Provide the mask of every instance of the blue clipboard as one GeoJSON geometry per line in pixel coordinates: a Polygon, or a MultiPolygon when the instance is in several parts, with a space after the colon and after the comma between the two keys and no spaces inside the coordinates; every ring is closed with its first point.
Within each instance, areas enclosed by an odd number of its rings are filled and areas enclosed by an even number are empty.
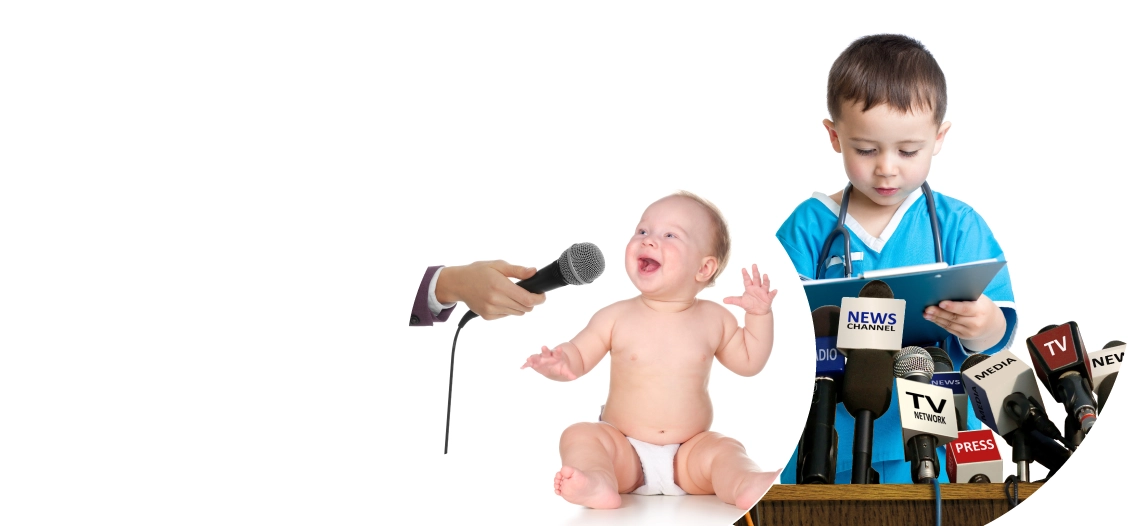
{"type": "Polygon", "coordinates": [[[807,280],[802,283],[812,310],[829,305],[840,306],[843,297],[858,297],[860,291],[866,283],[878,279],[889,285],[896,299],[906,300],[903,333],[903,346],[939,344],[950,335],[946,330],[923,318],[924,309],[945,300],[954,301],[976,301],[998,272],[1006,265],[1006,261],[986,260],[933,269],[925,268],[930,266],[905,267],[865,273],[868,277],[807,280]]]}

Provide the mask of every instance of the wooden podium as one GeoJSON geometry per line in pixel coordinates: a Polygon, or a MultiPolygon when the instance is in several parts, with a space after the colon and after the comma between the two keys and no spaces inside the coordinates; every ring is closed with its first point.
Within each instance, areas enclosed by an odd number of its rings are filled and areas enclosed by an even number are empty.
{"type": "MultiPolygon", "coordinates": [[[[847,526],[868,525],[898,526],[933,525],[935,520],[934,489],[932,485],[903,484],[844,485],[775,485],[750,512],[754,525],[842,525],[847,526]]],[[[1009,503],[1001,483],[991,484],[944,484],[940,485],[943,504],[942,521],[943,526],[979,526],[989,523],[1009,510],[1009,503]]],[[[1043,483],[1019,483],[1017,496],[1019,502],[1031,495],[1043,483]]],[[[747,516],[734,523],[739,526],[748,526],[747,516]]]]}

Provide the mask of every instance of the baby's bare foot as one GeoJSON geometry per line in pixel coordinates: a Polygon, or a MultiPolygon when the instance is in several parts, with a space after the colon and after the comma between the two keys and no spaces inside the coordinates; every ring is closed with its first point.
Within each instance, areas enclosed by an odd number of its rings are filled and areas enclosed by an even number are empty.
{"type": "Polygon", "coordinates": [[[578,504],[597,509],[614,509],[620,507],[621,498],[615,487],[601,472],[584,472],[569,466],[564,466],[554,477],[554,487],[555,493],[561,496],[570,503],[578,504]]]}
{"type": "Polygon", "coordinates": [[[757,503],[760,499],[777,480],[781,470],[773,472],[752,472],[746,473],[737,488],[734,499],[734,503],[737,508],[744,510],[748,510],[757,503]]]}

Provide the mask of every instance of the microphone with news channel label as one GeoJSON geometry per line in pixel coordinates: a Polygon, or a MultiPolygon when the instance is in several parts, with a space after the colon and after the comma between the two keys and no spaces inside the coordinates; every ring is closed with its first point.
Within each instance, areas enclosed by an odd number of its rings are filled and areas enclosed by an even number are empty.
{"type": "Polygon", "coordinates": [[[830,305],[815,309],[812,313],[813,322],[816,338],[816,376],[812,400],[806,424],[798,447],[796,478],[796,484],[833,484],[835,480],[838,439],[834,424],[839,389],[843,382],[845,359],[836,346],[840,310],[838,306],[830,305]]]}
{"type": "Polygon", "coordinates": [[[842,298],[836,347],[846,356],[845,380],[842,386],[842,401],[855,420],[852,450],[852,467],[851,484],[878,483],[878,473],[871,467],[874,421],[885,413],[890,406],[894,384],[893,355],[901,349],[905,301],[895,299],[889,286],[881,280],[874,280],[864,285],[857,298],[842,298]]]}
{"type": "Polygon", "coordinates": [[[946,458],[948,479],[952,483],[994,483],[1003,481],[1003,466],[1000,451],[997,446],[992,430],[988,429],[959,431],[958,438],[946,445],[946,458]]]}
{"type": "Polygon", "coordinates": [[[930,355],[934,363],[934,372],[931,384],[949,388],[954,394],[955,415],[959,432],[967,430],[967,423],[968,399],[962,386],[960,373],[954,370],[952,361],[946,351],[938,347],[924,347],[930,355]]]}
{"type": "Polygon", "coordinates": [[[1067,415],[1066,435],[1074,445],[1078,445],[1095,424],[1097,406],[1091,386],[1091,363],[1076,323],[1071,321],[1061,325],[1050,325],[1043,328],[1035,335],[1027,338],[1026,343],[1038,377],[1057,402],[1064,404],[1067,415]]]}
{"type": "Polygon", "coordinates": [[[1102,411],[1117,377],[1125,354],[1126,346],[1124,342],[1113,340],[1106,344],[1102,350],[1090,354],[1090,360],[1092,367],[1092,386],[1096,393],[1098,404],[1098,414],[1102,411]]]}
{"type": "MultiPolygon", "coordinates": [[[[568,285],[579,285],[591,283],[604,272],[605,264],[604,258],[601,251],[594,243],[575,243],[565,250],[556,261],[537,271],[535,275],[514,284],[534,294],[544,293],[568,285]]],[[[467,311],[458,324],[459,328],[463,327],[472,319],[480,315],[472,311],[467,311]]]]}
{"type": "Polygon", "coordinates": [[[930,354],[923,347],[911,346],[903,349],[895,356],[894,369],[900,409],[899,414],[906,460],[911,462],[911,478],[914,483],[931,483],[938,479],[940,469],[937,448],[957,438],[958,432],[953,403],[953,393],[949,388],[931,385],[935,366],[930,354]]]}

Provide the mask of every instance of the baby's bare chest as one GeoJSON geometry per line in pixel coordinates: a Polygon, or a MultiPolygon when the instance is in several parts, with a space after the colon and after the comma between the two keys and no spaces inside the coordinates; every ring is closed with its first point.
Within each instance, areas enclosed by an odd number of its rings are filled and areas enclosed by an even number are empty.
{"type": "Polygon", "coordinates": [[[709,366],[721,342],[723,329],[714,322],[694,320],[679,320],[671,323],[649,318],[632,317],[615,324],[612,335],[611,347],[611,359],[618,364],[641,367],[709,366]]]}

